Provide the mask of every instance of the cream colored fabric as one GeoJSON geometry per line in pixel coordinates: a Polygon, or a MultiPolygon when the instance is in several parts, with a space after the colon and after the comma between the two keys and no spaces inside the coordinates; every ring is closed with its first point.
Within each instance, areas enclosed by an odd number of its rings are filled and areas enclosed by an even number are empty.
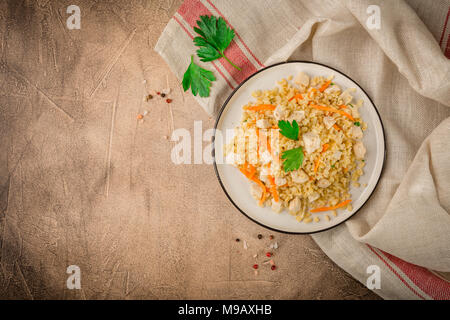
{"type": "MultiPolygon", "coordinates": [[[[352,262],[366,254],[367,247],[355,245],[357,241],[372,245],[411,263],[444,272],[450,272],[450,119],[445,120],[450,114],[450,61],[444,56],[438,42],[449,6],[448,1],[358,0],[325,1],[321,0],[286,1],[260,0],[238,2],[221,0],[214,2],[257,57],[266,65],[281,61],[298,59],[318,61],[341,70],[365,88],[379,110],[385,129],[387,148],[387,159],[381,180],[374,194],[361,211],[345,224],[327,232],[314,235],[314,239],[326,253],[353,275],[365,273],[354,264],[349,265],[344,253],[352,252],[352,262]],[[381,15],[381,30],[369,30],[365,24],[370,15],[367,10],[370,5],[379,5],[381,15]]],[[[196,50],[191,41],[173,20],[167,27],[156,47],[180,79],[187,65],[187,57],[196,50]]],[[[213,85],[211,98],[198,100],[208,113],[215,113],[231,90],[221,78],[213,85]]]]}

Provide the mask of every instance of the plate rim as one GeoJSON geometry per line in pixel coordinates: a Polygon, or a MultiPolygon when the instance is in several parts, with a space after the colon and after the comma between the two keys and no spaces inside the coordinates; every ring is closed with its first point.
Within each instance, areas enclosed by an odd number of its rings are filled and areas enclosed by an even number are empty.
{"type": "Polygon", "coordinates": [[[265,228],[279,233],[300,235],[320,233],[334,228],[342,224],[358,213],[366,204],[370,199],[377,188],[384,171],[387,155],[386,136],[383,122],[378,109],[372,99],[360,85],[360,84],[343,72],[335,68],[319,62],[303,60],[291,60],[276,63],[262,68],[249,76],[238,85],[229,95],[222,105],[216,119],[214,126],[214,130],[212,138],[212,152],[214,171],[221,187],[228,199],[234,206],[237,210],[251,221],[265,228]],[[384,152],[383,161],[378,179],[371,193],[361,206],[354,212],[345,219],[337,224],[324,229],[307,232],[296,232],[280,230],[264,224],[251,217],[235,203],[228,193],[223,183],[218,171],[215,154],[215,139],[217,127],[223,113],[223,112],[231,99],[242,86],[253,77],[259,73],[268,69],[281,65],[291,63],[302,63],[319,65],[331,69],[347,78],[357,85],[362,92],[366,95],[373,106],[375,110],[381,125],[381,131],[383,136],[384,148],[384,152]]]}

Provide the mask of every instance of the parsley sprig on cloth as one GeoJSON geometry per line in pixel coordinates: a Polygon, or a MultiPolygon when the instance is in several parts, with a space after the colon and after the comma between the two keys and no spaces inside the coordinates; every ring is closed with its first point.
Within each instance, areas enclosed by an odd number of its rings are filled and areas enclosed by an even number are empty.
{"type": "Polygon", "coordinates": [[[188,68],[183,77],[182,83],[184,91],[188,90],[190,86],[192,93],[195,97],[198,92],[201,97],[205,97],[209,96],[211,83],[213,81],[216,79],[214,75],[211,71],[204,69],[194,63],[192,55],[191,57],[191,62],[188,68]]]}
{"type": "Polygon", "coordinates": [[[200,16],[200,20],[197,21],[198,27],[194,27],[194,31],[200,35],[194,38],[194,44],[201,48],[197,50],[197,54],[202,62],[212,61],[222,57],[228,61],[232,66],[238,70],[242,70],[225,56],[224,51],[230,44],[235,35],[234,30],[228,27],[225,21],[222,17],[217,18],[213,16],[200,16]]]}
{"type": "MultiPolygon", "coordinates": [[[[200,16],[200,20],[197,21],[197,27],[193,27],[198,36],[194,38],[194,44],[198,47],[197,54],[202,62],[207,62],[222,58],[229,62],[236,70],[242,70],[225,56],[224,52],[229,46],[235,35],[234,30],[228,27],[224,19],[220,17],[210,16],[200,16]]],[[[202,97],[209,97],[211,82],[216,80],[213,73],[197,65],[193,62],[193,58],[191,55],[191,62],[183,77],[183,88],[186,92],[191,86],[191,90],[194,96],[198,94],[202,97]]]]}

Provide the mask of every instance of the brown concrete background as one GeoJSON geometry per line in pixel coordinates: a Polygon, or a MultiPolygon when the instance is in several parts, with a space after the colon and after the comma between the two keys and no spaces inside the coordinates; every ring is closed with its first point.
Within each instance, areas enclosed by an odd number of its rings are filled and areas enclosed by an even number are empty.
{"type": "Polygon", "coordinates": [[[261,264],[270,232],[246,219],[228,201],[217,182],[212,165],[174,165],[170,160],[170,151],[174,144],[167,139],[174,128],[186,128],[193,132],[193,120],[202,120],[204,130],[213,126],[213,122],[194,101],[189,93],[183,93],[179,82],[153,48],[160,34],[182,1],[96,1],[88,0],[66,1],[25,1],[9,0],[0,3],[0,299],[137,299],[196,298],[371,299],[378,297],[349,276],[326,257],[309,237],[273,233],[280,247],[275,252],[276,272],[262,266],[258,277],[253,274],[254,253],[259,252],[257,261],[261,264]],[[68,30],[66,7],[76,3],[81,9],[81,30],[68,30]],[[73,264],[81,267],[81,290],[68,290],[66,268],[73,264]],[[160,99],[143,102],[143,96],[151,89],[164,89],[168,84],[172,89],[170,106],[160,99]],[[136,115],[145,110],[150,111],[143,122],[136,121],[136,115]],[[236,237],[249,242],[249,250],[234,241],[236,237]],[[265,235],[261,241],[255,237],[258,233],[265,235]]]}

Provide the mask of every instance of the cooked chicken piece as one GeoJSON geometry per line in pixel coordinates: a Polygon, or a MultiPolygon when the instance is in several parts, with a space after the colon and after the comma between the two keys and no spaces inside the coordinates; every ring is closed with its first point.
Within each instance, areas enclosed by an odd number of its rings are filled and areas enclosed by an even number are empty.
{"type": "Polygon", "coordinates": [[[295,77],[294,82],[298,85],[302,87],[307,87],[309,84],[310,80],[309,76],[305,73],[303,72],[299,72],[297,76],[295,77]]]}
{"type": "Polygon", "coordinates": [[[273,113],[274,116],[277,121],[279,120],[283,120],[285,118],[286,114],[286,109],[281,105],[277,105],[273,113]]]}
{"type": "Polygon", "coordinates": [[[280,213],[283,208],[283,202],[279,200],[277,203],[272,197],[271,201],[272,205],[271,206],[272,210],[278,213],[280,213]]]}
{"type": "Polygon", "coordinates": [[[297,120],[296,121],[299,125],[300,123],[305,117],[305,112],[302,110],[296,110],[298,111],[293,111],[289,118],[287,119],[291,122],[293,122],[293,120],[297,120]]]}
{"type": "Polygon", "coordinates": [[[310,132],[303,134],[303,141],[305,146],[306,152],[311,153],[320,148],[321,144],[321,142],[320,138],[318,134],[313,132],[310,132]]]}
{"type": "Polygon", "coordinates": [[[331,184],[332,183],[328,180],[323,178],[324,179],[320,179],[317,183],[317,187],[318,186],[321,188],[326,188],[330,186],[331,184]]]}
{"type": "Polygon", "coordinates": [[[353,148],[355,155],[357,159],[363,159],[365,155],[366,151],[366,149],[361,141],[357,141],[354,145],[353,148]]]}
{"type": "Polygon", "coordinates": [[[325,116],[323,119],[324,124],[327,129],[329,129],[336,123],[336,119],[333,119],[335,118],[329,116],[325,116]]]}
{"type": "Polygon", "coordinates": [[[338,150],[334,152],[333,157],[336,161],[340,159],[342,155],[342,152],[338,150]]]}
{"type": "Polygon", "coordinates": [[[353,126],[350,131],[350,136],[354,139],[361,139],[363,137],[363,133],[361,128],[358,126],[353,126]]]}
{"type": "Polygon", "coordinates": [[[352,109],[351,107],[351,113],[354,118],[360,118],[360,114],[358,109],[360,109],[356,106],[355,105],[352,109]]]}
{"type": "Polygon", "coordinates": [[[266,164],[272,161],[272,157],[270,153],[267,150],[265,151],[261,154],[260,155],[260,161],[264,164],[266,164]]]}
{"type": "Polygon", "coordinates": [[[261,168],[260,175],[260,180],[264,182],[264,183],[268,183],[268,179],[267,178],[271,173],[270,169],[264,166],[261,168]]]}
{"type": "Polygon", "coordinates": [[[275,184],[278,186],[282,186],[286,184],[287,182],[287,180],[285,178],[281,177],[275,177],[275,184]]]}
{"type": "Polygon", "coordinates": [[[300,211],[301,205],[301,203],[299,197],[295,197],[294,199],[289,202],[289,212],[293,214],[295,214],[300,211]]]}
{"type": "Polygon", "coordinates": [[[332,93],[341,91],[341,88],[337,85],[333,85],[329,86],[327,89],[326,88],[324,92],[327,94],[331,94],[332,93]]]}
{"type": "Polygon", "coordinates": [[[318,192],[314,192],[308,196],[308,198],[309,202],[313,202],[319,198],[320,196],[318,192]]]}
{"type": "Polygon", "coordinates": [[[354,88],[350,88],[346,90],[338,97],[341,99],[342,99],[343,103],[346,105],[351,102],[353,98],[351,94],[349,93],[355,91],[354,88]]]}
{"type": "Polygon", "coordinates": [[[301,184],[309,180],[309,178],[307,174],[301,169],[300,169],[296,171],[292,171],[291,174],[292,179],[295,183],[299,183],[301,184]]]}
{"type": "Polygon", "coordinates": [[[253,182],[250,185],[250,192],[253,198],[257,200],[260,200],[262,195],[262,191],[261,187],[257,184],[253,182]]]}
{"type": "Polygon", "coordinates": [[[270,127],[270,124],[268,120],[266,119],[258,119],[256,122],[256,127],[260,128],[265,129],[270,127]]]}

